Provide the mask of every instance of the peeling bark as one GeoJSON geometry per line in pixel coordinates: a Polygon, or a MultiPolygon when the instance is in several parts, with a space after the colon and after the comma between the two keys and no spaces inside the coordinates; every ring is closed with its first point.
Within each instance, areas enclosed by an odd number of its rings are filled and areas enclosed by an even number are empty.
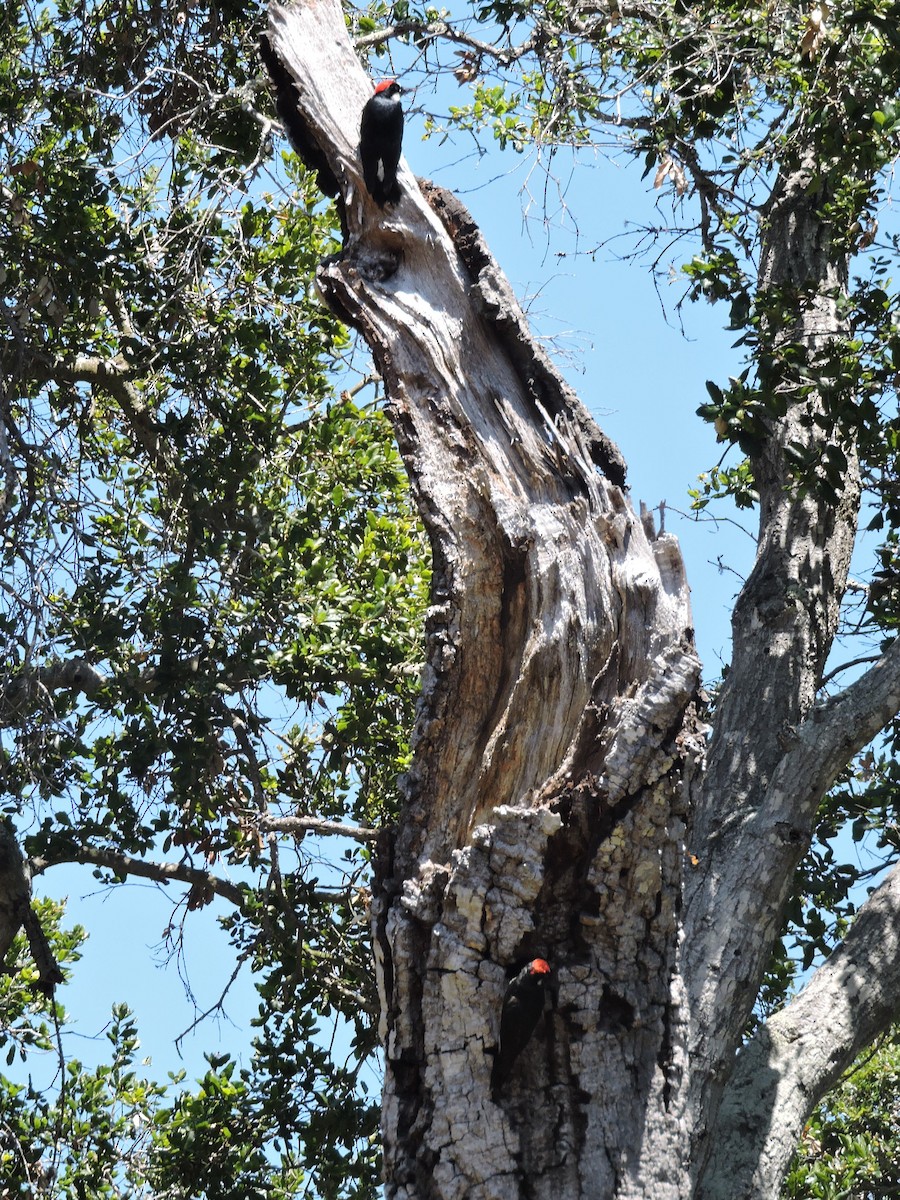
{"type": "MultiPolygon", "coordinates": [[[[827,704],[814,703],[845,583],[860,497],[853,461],[838,503],[792,489],[783,447],[809,435],[816,396],[788,406],[754,464],[762,500],[758,561],[735,610],[735,662],[717,706],[709,746],[695,699],[699,674],[686,581],[677,542],[635,515],[625,489],[625,463],[542,352],[471,217],[454,197],[400,169],[402,201],[382,213],[366,195],[356,151],[360,110],[371,91],[349,44],[337,0],[310,0],[296,7],[271,6],[268,42],[281,104],[293,103],[294,140],[340,187],[345,239],[342,252],[322,265],[316,279],[327,304],[365,336],[385,381],[389,413],[435,553],[427,662],[402,819],[379,839],[372,917],[385,1055],[384,1132],[386,1195],[394,1200],[688,1199],[702,1194],[710,1147],[732,1118],[719,1106],[821,794],[873,723],[853,688],[827,704]],[[538,955],[554,967],[553,1003],[502,1091],[492,1100],[490,1078],[504,989],[515,969],[538,955]]],[[[803,295],[790,336],[815,353],[841,333],[834,296],[846,285],[846,265],[825,240],[803,162],[777,182],[767,216],[761,290],[788,283],[803,295]]],[[[871,674],[879,722],[896,712],[900,656],[888,652],[871,674]]]]}

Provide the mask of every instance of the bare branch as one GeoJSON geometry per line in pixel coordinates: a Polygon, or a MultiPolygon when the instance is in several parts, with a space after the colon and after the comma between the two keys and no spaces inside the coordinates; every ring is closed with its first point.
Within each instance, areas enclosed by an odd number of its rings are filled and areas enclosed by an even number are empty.
{"type": "Polygon", "coordinates": [[[224,1012],[224,1006],[227,995],[235,981],[249,955],[246,951],[237,957],[232,973],[223,988],[217,1000],[209,1007],[197,1015],[194,1019],[175,1039],[175,1045],[180,1055],[182,1041],[197,1028],[204,1020],[215,1012],[224,1012]]]}
{"type": "MultiPolygon", "coordinates": [[[[119,675],[106,675],[85,659],[76,657],[69,659],[52,661],[47,666],[20,669],[0,690],[0,728],[17,723],[25,714],[28,707],[42,694],[46,696],[66,688],[93,698],[104,685],[125,686],[131,692],[149,695],[165,690],[168,674],[156,665],[148,665],[139,672],[128,670],[119,675]]],[[[248,674],[217,675],[216,681],[220,688],[236,692],[252,679],[248,674]]],[[[175,660],[169,670],[174,670],[179,676],[195,674],[199,668],[199,659],[195,656],[185,656],[175,660]]],[[[234,717],[223,703],[221,710],[234,728],[234,717]]]]}
{"type": "Polygon", "coordinates": [[[851,659],[846,662],[840,664],[823,676],[820,687],[824,687],[832,680],[845,671],[857,666],[880,661],[878,655],[867,655],[851,659]]]}
{"type": "Polygon", "coordinates": [[[718,1129],[712,1137],[713,1155],[702,1200],[762,1200],[775,1195],[806,1120],[816,1103],[832,1088],[860,1051],[900,1016],[900,868],[898,864],[861,909],[847,937],[794,1000],[759,1029],[741,1053],[720,1110],[718,1129]]]}
{"type": "MultiPolygon", "coordinates": [[[[217,707],[229,724],[244,755],[258,810],[261,815],[266,815],[267,804],[261,769],[245,722],[239,713],[229,708],[219,696],[217,707]]],[[[291,904],[286,901],[279,858],[279,846],[274,831],[269,831],[267,839],[269,851],[270,868],[267,890],[275,899],[293,933],[296,928],[296,918],[291,904]]],[[[268,915],[264,910],[263,920],[268,923],[268,915]]]]}
{"type": "Polygon", "coordinates": [[[350,825],[335,821],[309,816],[279,817],[263,816],[257,824],[262,832],[278,832],[289,833],[301,837],[310,832],[328,836],[343,836],[362,843],[375,843],[380,835],[380,830],[369,827],[350,825]]]}
{"type": "Polygon", "coordinates": [[[816,705],[796,732],[796,742],[788,751],[773,778],[772,788],[782,788],[787,778],[800,782],[808,804],[816,804],[850,760],[900,712],[900,639],[897,639],[871,668],[839,694],[816,705]]]}
{"type": "Polygon", "coordinates": [[[15,723],[40,693],[50,694],[65,687],[92,697],[105,682],[105,677],[81,656],[70,659],[55,661],[46,666],[21,672],[14,676],[4,688],[0,689],[0,728],[15,723]]]}
{"type": "MultiPolygon", "coordinates": [[[[195,868],[183,863],[171,863],[155,860],[145,860],[112,850],[84,846],[69,848],[51,856],[29,858],[27,865],[32,875],[41,874],[53,866],[73,862],[107,868],[120,876],[135,875],[166,885],[171,882],[180,882],[206,889],[243,909],[247,899],[246,889],[200,868],[195,868]]],[[[273,831],[296,832],[296,828],[281,829],[282,825],[302,821],[308,822],[307,832],[314,828],[316,832],[350,837],[363,842],[376,841],[378,831],[310,818],[270,818],[265,829],[273,831]]],[[[349,903],[354,895],[368,896],[368,890],[357,885],[332,889],[320,888],[308,893],[315,902],[329,904],[349,903]]]]}
{"type": "Polygon", "coordinates": [[[79,356],[70,364],[59,363],[50,365],[50,373],[54,379],[69,382],[85,382],[102,388],[116,400],[128,422],[135,439],[147,454],[150,460],[161,473],[167,474],[168,462],[160,429],[140,394],[131,382],[128,364],[123,358],[103,358],[92,356],[79,356]]]}
{"type": "Polygon", "coordinates": [[[60,851],[51,857],[30,859],[29,864],[33,874],[41,874],[50,867],[66,862],[74,862],[106,868],[121,876],[134,875],[165,884],[175,881],[186,883],[193,887],[202,888],[229,901],[242,909],[247,897],[244,889],[207,871],[184,864],[140,859],[120,852],[88,846],[73,846],[60,851]]]}

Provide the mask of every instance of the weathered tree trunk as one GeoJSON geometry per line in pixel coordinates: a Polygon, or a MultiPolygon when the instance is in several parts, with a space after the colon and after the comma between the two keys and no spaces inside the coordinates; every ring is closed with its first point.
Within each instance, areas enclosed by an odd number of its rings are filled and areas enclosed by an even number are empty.
{"type": "MultiPolygon", "coordinates": [[[[359,113],[371,90],[354,56],[336,0],[269,11],[281,112],[294,108],[302,142],[334,173],[343,200],[344,253],[321,266],[317,283],[330,306],[366,337],[385,380],[390,412],[434,550],[434,583],[421,707],[402,821],[380,849],[373,928],[382,991],[385,1058],[384,1139],[387,1196],[444,1200],[583,1197],[654,1200],[721,1194],[722,1163],[709,1157],[720,1136],[720,1107],[798,858],[808,844],[815,805],[843,763],[900,704],[898,656],[887,656],[868,680],[878,698],[850,729],[841,726],[857,696],[848,688],[842,710],[814,703],[846,576],[860,490],[852,470],[838,506],[790,491],[782,447],[807,429],[804,412],[793,403],[758,462],[762,522],[759,557],[735,615],[735,661],[717,711],[705,770],[705,734],[695,702],[699,674],[686,583],[676,540],[635,515],[625,492],[623,462],[530,337],[521,311],[467,213],[449,195],[401,171],[402,202],[382,213],[366,195],[356,153],[359,113]],[[492,1098],[490,1076],[504,989],[511,971],[538,954],[554,966],[553,1004],[506,1086],[492,1098]]],[[[816,238],[814,205],[803,203],[802,167],[773,194],[763,285],[793,271],[810,295],[791,337],[824,340],[839,333],[833,301],[822,298],[846,277],[816,238]]],[[[760,1191],[751,1169],[732,1181],[731,1196],[773,1196],[771,1172],[760,1191]]],[[[738,1137],[734,1101],[722,1106],[722,1134],[738,1137]]],[[[763,1137],[751,1152],[755,1165],[766,1150],[763,1137]]]]}

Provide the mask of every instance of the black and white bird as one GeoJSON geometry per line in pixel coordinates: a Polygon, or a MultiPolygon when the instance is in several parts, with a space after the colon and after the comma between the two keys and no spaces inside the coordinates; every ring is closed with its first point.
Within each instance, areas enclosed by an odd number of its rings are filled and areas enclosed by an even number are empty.
{"type": "Polygon", "coordinates": [[[508,1078],[515,1062],[529,1041],[536,1028],[544,1009],[545,987],[552,973],[549,965],[543,958],[534,958],[510,982],[505,993],[500,1020],[499,1042],[494,1060],[491,1082],[492,1095],[496,1096],[508,1078]]]}
{"type": "Polygon", "coordinates": [[[393,79],[381,81],[376,85],[374,94],[366,103],[362,112],[360,132],[360,155],[366,187],[375,202],[382,208],[387,203],[398,203],[401,197],[401,190],[397,180],[397,170],[401,153],[404,119],[400,101],[401,87],[393,79]]]}

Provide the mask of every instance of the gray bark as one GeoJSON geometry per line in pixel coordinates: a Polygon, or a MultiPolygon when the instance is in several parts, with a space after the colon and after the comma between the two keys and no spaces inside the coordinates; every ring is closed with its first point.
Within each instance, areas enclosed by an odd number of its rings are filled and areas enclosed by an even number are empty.
{"type": "MultiPolygon", "coordinates": [[[[791,398],[755,462],[762,521],[757,561],[734,615],[734,658],[708,745],[695,701],[698,675],[686,581],[676,541],[635,515],[625,490],[623,461],[533,342],[521,311],[468,214],[453,198],[401,169],[402,202],[382,212],[366,196],[356,151],[360,110],[370,94],[335,0],[316,0],[296,7],[270,6],[270,40],[281,113],[293,105],[297,139],[340,188],[345,247],[317,273],[322,296],[367,339],[385,381],[391,417],[434,548],[434,581],[421,705],[402,820],[380,843],[373,910],[385,1053],[384,1133],[386,1195],[392,1198],[688,1200],[721,1177],[721,1162],[709,1154],[720,1138],[737,1137],[732,1097],[720,1108],[795,869],[809,841],[816,805],[835,774],[900,706],[900,654],[889,652],[869,674],[870,705],[856,686],[829,703],[815,704],[823,666],[832,642],[855,530],[860,487],[853,453],[838,503],[791,487],[783,447],[810,436],[817,397],[791,398]],[[538,954],[554,966],[554,1000],[504,1090],[492,1098],[489,1083],[503,993],[511,971],[538,954]]],[[[771,335],[800,342],[813,357],[841,333],[834,297],[846,284],[846,265],[825,241],[803,160],[778,180],[766,218],[761,288],[791,284],[800,295],[794,327],[771,335]]],[[[764,1130],[748,1157],[783,1160],[764,1130]]],[[[829,1081],[810,1069],[811,1101],[829,1081]]]]}
{"type": "Polygon", "coordinates": [[[85,659],[79,657],[68,660],[55,662],[48,666],[25,670],[8,680],[0,690],[0,727],[11,726],[22,720],[27,713],[58,690],[69,689],[92,697],[107,680],[85,659]]]}
{"type": "Polygon", "coordinates": [[[39,920],[31,907],[31,873],[18,844],[11,822],[4,817],[0,822],[0,969],[19,931],[23,929],[38,973],[36,987],[48,996],[62,980],[62,975],[39,920]]]}
{"type": "MultiPolygon", "coordinates": [[[[796,401],[789,394],[786,416],[773,424],[762,451],[752,462],[761,504],[757,559],[734,609],[732,662],[719,699],[705,775],[697,794],[691,845],[699,865],[688,882],[685,910],[686,972],[692,1012],[691,1059],[697,1066],[695,1108],[708,1110],[702,1123],[713,1137],[715,1109],[781,922],[794,872],[811,839],[816,807],[828,782],[819,773],[815,789],[806,788],[789,769],[793,751],[816,740],[815,726],[808,724],[825,661],[833,641],[855,536],[860,487],[854,448],[848,447],[848,469],[839,503],[793,485],[783,452],[790,443],[806,445],[816,436],[814,418],[824,406],[814,393],[796,401]]],[[[847,260],[833,254],[818,214],[822,196],[809,190],[814,166],[802,161],[776,181],[764,227],[759,291],[791,288],[797,299],[796,321],[770,334],[775,350],[788,341],[804,347],[811,361],[843,333],[835,298],[847,288],[847,260]]]]}
{"type": "Polygon", "coordinates": [[[900,990],[900,869],[898,865],[860,911],[844,943],[817,972],[806,988],[783,1010],[772,1016],[740,1053],[720,1113],[717,1138],[703,1193],[704,1200],[733,1200],[775,1196],[795,1150],[804,1125],[817,1100],[835,1084],[860,1051],[894,1020],[900,990]]]}

